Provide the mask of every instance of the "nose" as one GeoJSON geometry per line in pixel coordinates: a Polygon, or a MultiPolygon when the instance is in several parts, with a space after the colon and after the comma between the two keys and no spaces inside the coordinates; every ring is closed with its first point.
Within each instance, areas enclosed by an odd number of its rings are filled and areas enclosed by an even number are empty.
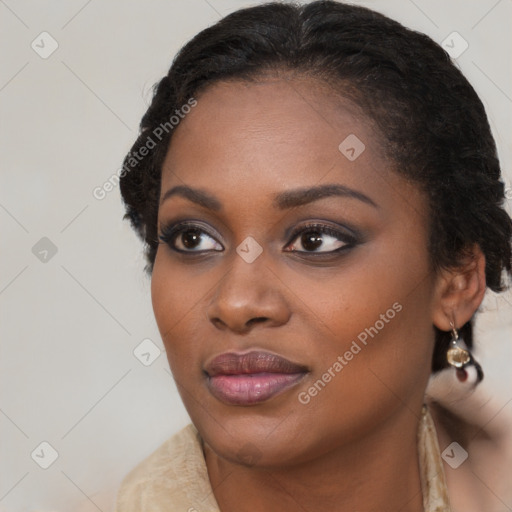
{"type": "Polygon", "coordinates": [[[272,327],[283,325],[288,321],[291,315],[289,307],[283,293],[284,285],[269,268],[265,266],[261,256],[252,263],[248,263],[236,254],[234,263],[218,284],[213,297],[207,309],[207,316],[216,328],[241,333],[249,332],[257,323],[272,327]]]}

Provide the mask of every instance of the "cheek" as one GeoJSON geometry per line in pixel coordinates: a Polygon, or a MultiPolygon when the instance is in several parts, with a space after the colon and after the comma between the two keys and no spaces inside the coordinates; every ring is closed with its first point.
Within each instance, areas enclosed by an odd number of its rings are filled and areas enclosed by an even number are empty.
{"type": "Polygon", "coordinates": [[[310,312],[311,319],[326,337],[326,342],[318,354],[324,354],[347,350],[353,340],[368,341],[366,347],[367,357],[357,359],[366,359],[380,351],[393,356],[402,348],[406,351],[414,344],[414,336],[429,340],[432,333],[431,319],[429,312],[432,289],[432,278],[429,268],[428,256],[425,249],[425,242],[420,234],[409,233],[406,241],[403,237],[380,237],[364,246],[344,261],[342,266],[324,277],[298,273],[287,278],[292,290],[306,306],[304,310],[310,312]],[[380,340],[386,339],[386,345],[370,346],[369,340],[380,340]]]}
{"type": "Polygon", "coordinates": [[[300,295],[300,289],[307,285],[310,293],[301,295],[320,334],[316,336],[316,359],[318,363],[303,396],[306,402],[310,397],[311,412],[333,420],[333,424],[341,424],[359,416],[373,413],[382,408],[383,412],[404,403],[417,400],[423,391],[428,378],[433,347],[433,329],[429,310],[432,293],[432,282],[427,256],[421,248],[425,246],[418,242],[416,255],[413,244],[408,244],[408,251],[401,251],[398,244],[374,244],[371,250],[358,252],[356,264],[349,266],[330,280],[306,283],[296,278],[293,291],[300,295]],[[340,407],[329,407],[336,402],[340,407]]]}
{"type": "Polygon", "coordinates": [[[421,311],[424,318],[428,317],[427,310],[429,306],[429,275],[427,261],[423,254],[418,255],[402,253],[384,243],[376,243],[366,248],[362,248],[348,258],[336,269],[320,272],[316,269],[311,272],[301,272],[296,269],[279,270],[280,278],[291,292],[295,304],[299,309],[298,317],[305,320],[303,328],[307,330],[307,323],[314,325],[317,333],[324,335],[325,347],[341,350],[359,335],[363,342],[368,329],[376,336],[393,333],[396,337],[398,327],[405,328],[408,322],[417,320],[417,313],[421,311]]]}
{"type": "Polygon", "coordinates": [[[151,295],[154,314],[173,372],[173,361],[179,358],[181,367],[191,358],[200,342],[199,335],[195,336],[194,333],[198,326],[205,322],[205,312],[200,309],[203,296],[208,288],[206,279],[191,276],[190,272],[184,272],[182,266],[170,263],[163,247],[163,252],[159,250],[156,257],[151,280],[151,295]]]}

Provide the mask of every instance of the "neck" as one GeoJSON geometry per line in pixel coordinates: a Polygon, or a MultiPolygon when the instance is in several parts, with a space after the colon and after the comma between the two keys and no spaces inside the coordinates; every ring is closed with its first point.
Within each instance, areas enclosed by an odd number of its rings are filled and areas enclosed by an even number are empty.
{"type": "Polygon", "coordinates": [[[310,512],[323,511],[382,511],[423,512],[417,441],[418,418],[407,409],[394,416],[362,439],[300,464],[291,466],[264,468],[242,466],[217,456],[209,446],[205,445],[205,457],[209,475],[215,497],[222,512],[256,512],[274,510],[278,502],[280,512],[303,510],[310,512]]]}

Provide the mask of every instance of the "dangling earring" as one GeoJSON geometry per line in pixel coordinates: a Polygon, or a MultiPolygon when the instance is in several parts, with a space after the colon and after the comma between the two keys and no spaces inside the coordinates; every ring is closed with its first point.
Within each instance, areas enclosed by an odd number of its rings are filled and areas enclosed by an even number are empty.
{"type": "Polygon", "coordinates": [[[456,369],[456,374],[459,381],[463,382],[467,380],[467,372],[464,367],[470,363],[472,359],[469,351],[462,347],[459,341],[459,334],[452,321],[450,323],[452,330],[452,337],[449,348],[447,352],[447,362],[456,369]]]}
{"type": "Polygon", "coordinates": [[[476,375],[474,375],[472,380],[481,381],[483,377],[483,372],[481,366],[473,359],[472,355],[465,345],[463,340],[459,338],[458,330],[455,327],[453,322],[449,322],[452,327],[452,338],[446,355],[448,363],[455,368],[457,377],[460,382],[465,382],[468,378],[468,374],[466,367],[470,365],[474,365],[476,371],[476,375]]]}

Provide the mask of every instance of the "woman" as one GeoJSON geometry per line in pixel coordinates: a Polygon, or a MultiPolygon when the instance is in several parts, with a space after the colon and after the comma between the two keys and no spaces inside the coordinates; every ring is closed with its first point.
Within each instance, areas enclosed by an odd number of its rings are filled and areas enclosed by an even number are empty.
{"type": "MultiPolygon", "coordinates": [[[[197,35],[179,52],[142,120],[140,135],[125,160],[121,188],[129,219],[146,246],[154,312],[177,386],[192,422],[128,474],[119,491],[117,511],[213,511],[250,510],[431,511],[499,509],[489,492],[475,495],[471,443],[480,441],[479,430],[425,396],[429,375],[448,367],[450,376],[473,388],[484,375],[472,355],[472,321],[487,289],[503,290],[502,271],[511,272],[511,220],[503,208],[504,192],[496,150],[482,103],[468,82],[436,42],[368,9],[334,2],[314,2],[301,7],[277,3],[237,11],[197,35]],[[449,476],[440,452],[452,467],[469,468],[449,476]]],[[[489,440],[494,449],[503,442],[499,434],[489,440]]]]}

